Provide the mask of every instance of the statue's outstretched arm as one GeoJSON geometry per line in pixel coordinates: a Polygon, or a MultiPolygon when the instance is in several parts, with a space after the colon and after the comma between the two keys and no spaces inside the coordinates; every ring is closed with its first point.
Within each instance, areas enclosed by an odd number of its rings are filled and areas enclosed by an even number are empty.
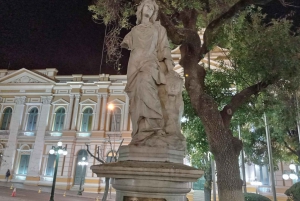
{"type": "Polygon", "coordinates": [[[121,44],[121,47],[124,48],[129,49],[127,50],[132,50],[132,34],[130,31],[124,38],[121,44]]]}

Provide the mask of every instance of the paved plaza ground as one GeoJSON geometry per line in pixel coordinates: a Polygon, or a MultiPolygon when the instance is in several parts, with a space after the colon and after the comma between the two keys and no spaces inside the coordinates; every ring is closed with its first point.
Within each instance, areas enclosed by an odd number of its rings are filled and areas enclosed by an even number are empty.
{"type": "MultiPolygon", "coordinates": [[[[11,197],[12,191],[7,187],[0,186],[0,201],[49,201],[50,197],[50,193],[43,192],[39,193],[36,192],[31,190],[21,189],[17,189],[17,192],[16,197],[11,197]]],[[[71,196],[67,196],[65,197],[61,194],[55,194],[54,200],[57,201],[91,201],[96,199],[80,197],[71,196]]]]}
{"type": "MultiPolygon", "coordinates": [[[[31,186],[25,185],[18,183],[4,182],[0,182],[0,201],[49,201],[50,197],[51,187],[31,186]],[[17,189],[16,197],[11,197],[12,192],[13,190],[9,188],[13,184],[17,189]],[[41,189],[41,193],[37,193],[39,189],[41,189]]],[[[57,201],[93,201],[97,200],[97,196],[98,197],[100,201],[102,197],[102,194],[92,193],[84,193],[84,191],[82,196],[77,195],[77,191],[65,191],[56,189],[55,192],[54,200],[57,201]],[[66,193],[66,196],[63,196],[64,193],[66,193]]],[[[114,194],[112,194],[111,199],[108,199],[108,201],[113,201],[114,199],[114,194]]]]}
{"type": "MultiPolygon", "coordinates": [[[[0,182],[0,201],[49,201],[50,197],[51,187],[32,186],[24,185],[20,183],[4,182],[0,182]],[[10,188],[12,184],[17,188],[17,197],[11,197],[12,191],[14,191],[10,188]],[[41,193],[37,193],[39,189],[41,189],[41,193]]],[[[82,196],[77,195],[77,191],[67,191],[56,189],[55,194],[54,200],[57,201],[96,201],[98,197],[100,201],[103,194],[91,193],[85,193],[84,191],[82,196]],[[66,193],[65,198],[62,194],[66,193]]],[[[193,193],[194,201],[204,201],[204,195],[202,190],[195,190],[193,193]]],[[[277,193],[277,201],[286,201],[287,197],[282,193],[277,193]]],[[[113,193],[108,196],[108,201],[115,201],[115,194],[113,193]]],[[[268,197],[272,200],[272,193],[264,193],[263,195],[268,197]]]]}

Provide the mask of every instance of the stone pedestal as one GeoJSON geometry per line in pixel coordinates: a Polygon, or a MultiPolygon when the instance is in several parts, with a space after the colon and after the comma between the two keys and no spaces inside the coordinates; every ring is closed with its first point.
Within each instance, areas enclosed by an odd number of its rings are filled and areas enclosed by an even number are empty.
{"type": "Polygon", "coordinates": [[[130,145],[130,146],[121,146],[118,162],[91,166],[92,171],[100,177],[108,177],[112,178],[112,185],[116,190],[116,201],[148,201],[152,200],[159,201],[186,201],[186,195],[191,189],[191,182],[193,182],[203,175],[203,171],[195,169],[195,168],[182,164],[184,152],[157,147],[138,147],[130,145]]]}

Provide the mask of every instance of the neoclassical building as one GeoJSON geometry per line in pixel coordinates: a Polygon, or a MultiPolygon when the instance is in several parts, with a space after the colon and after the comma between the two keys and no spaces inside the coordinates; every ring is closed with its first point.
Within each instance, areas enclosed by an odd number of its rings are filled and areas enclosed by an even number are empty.
{"type": "Polygon", "coordinates": [[[52,185],[55,162],[55,155],[49,154],[49,150],[61,140],[68,153],[65,157],[62,153],[59,158],[56,187],[64,189],[78,189],[82,177],[85,185],[85,191],[99,191],[103,182],[96,175],[91,172],[90,166],[99,163],[87,154],[85,144],[89,144],[91,153],[95,154],[99,150],[100,156],[105,160],[111,157],[113,150],[117,151],[122,139],[124,144],[129,144],[131,137],[131,128],[130,119],[128,114],[129,106],[128,98],[124,90],[126,83],[126,75],[79,75],[57,76],[57,69],[28,70],[23,68],[19,70],[0,70],[0,145],[1,161],[0,179],[4,181],[6,172],[9,168],[12,173],[11,180],[33,185],[52,185]],[[89,164],[83,168],[78,163],[84,156],[89,164]]]}

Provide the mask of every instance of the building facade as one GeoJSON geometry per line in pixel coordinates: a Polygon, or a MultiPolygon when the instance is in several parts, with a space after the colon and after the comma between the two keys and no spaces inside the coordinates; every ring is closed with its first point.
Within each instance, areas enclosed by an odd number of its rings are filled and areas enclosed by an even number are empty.
{"type": "MultiPolygon", "coordinates": [[[[58,77],[56,69],[26,70],[28,69],[12,70],[1,69],[0,74],[0,180],[5,181],[5,174],[8,169],[12,172],[10,180],[32,185],[46,185],[51,186],[54,172],[55,160],[55,155],[49,154],[49,150],[60,141],[66,146],[68,152],[66,156],[61,155],[59,159],[56,185],[58,188],[78,190],[81,181],[83,181],[85,192],[101,192],[104,187],[104,180],[92,173],[89,166],[100,163],[87,153],[85,145],[89,145],[91,153],[95,155],[99,154],[102,159],[108,162],[113,161],[112,156],[118,149],[122,140],[124,146],[130,142],[132,128],[129,115],[129,99],[124,91],[126,83],[126,75],[84,75],[76,74],[58,77]],[[85,157],[89,164],[83,168],[77,163],[85,157]]],[[[258,180],[268,190],[271,183],[267,166],[259,166],[252,164],[246,164],[246,181],[250,190],[256,192],[256,186],[250,184],[258,180]]],[[[291,171],[288,164],[278,163],[279,170],[275,171],[276,186],[278,190],[283,191],[297,181],[295,179],[283,180],[282,175],[291,171]]],[[[209,65],[213,69],[218,67],[218,61],[224,59],[224,49],[216,47],[210,54],[210,62],[206,57],[201,61],[205,66],[209,65]]],[[[171,52],[175,63],[175,69],[178,73],[183,74],[182,69],[178,63],[180,56],[180,52],[178,48],[171,52]]]]}
{"type": "Polygon", "coordinates": [[[79,75],[57,76],[57,69],[28,70],[24,69],[14,71],[0,70],[0,120],[1,124],[0,137],[0,150],[1,156],[0,179],[4,181],[6,172],[9,168],[11,172],[11,180],[33,185],[52,185],[55,162],[55,156],[48,153],[60,140],[67,149],[68,154],[65,156],[61,154],[59,158],[56,187],[64,189],[78,189],[81,179],[85,186],[85,191],[99,191],[104,185],[104,181],[91,172],[90,166],[99,163],[87,153],[85,144],[89,145],[91,153],[95,154],[99,153],[102,159],[110,161],[113,152],[117,151],[122,140],[124,145],[129,143],[131,138],[131,127],[129,115],[129,100],[124,90],[126,83],[126,75],[108,75],[104,74],[89,76],[79,75]],[[85,168],[77,163],[85,157],[88,164],[85,168]]]}

